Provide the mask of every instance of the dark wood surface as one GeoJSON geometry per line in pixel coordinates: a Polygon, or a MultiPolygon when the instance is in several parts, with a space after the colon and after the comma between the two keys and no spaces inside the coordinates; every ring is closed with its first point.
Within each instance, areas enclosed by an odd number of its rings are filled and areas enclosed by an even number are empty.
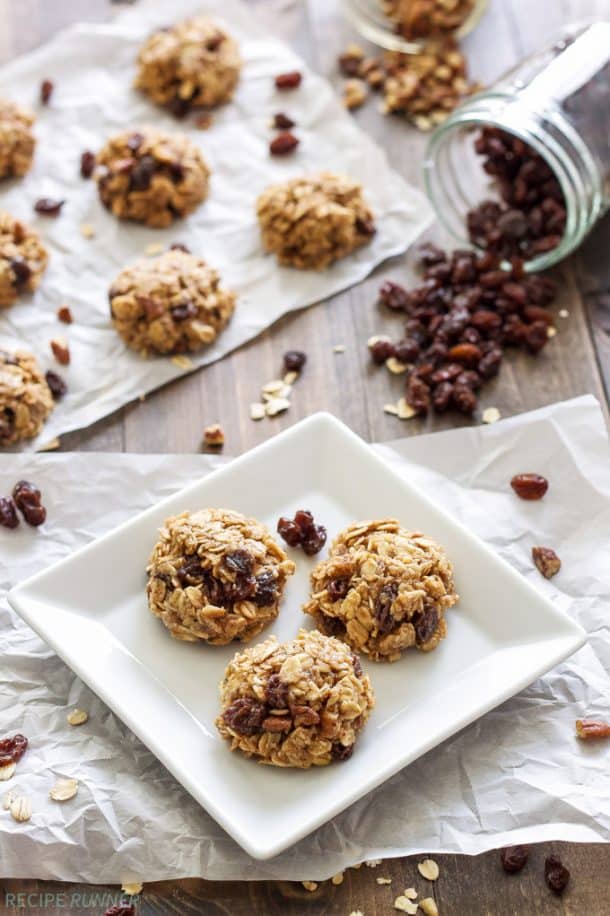
{"type": "MultiPolygon", "coordinates": [[[[379,312],[374,303],[379,282],[388,276],[406,284],[416,279],[408,258],[396,258],[359,286],[327,302],[282,319],[273,328],[215,365],[175,382],[86,429],[63,437],[62,449],[145,452],[193,452],[200,449],[203,426],[219,421],[226,431],[226,452],[235,456],[318,409],[331,410],[368,441],[379,441],[448,427],[456,422],[455,416],[402,422],[383,413],[383,404],[400,396],[402,381],[370,368],[365,341],[374,333],[392,333],[392,320],[379,312]],[[247,412],[250,401],[257,399],[260,384],[278,375],[283,351],[297,345],[308,352],[308,369],[295,388],[290,411],[272,421],[252,423],[247,412]],[[343,355],[332,352],[337,343],[347,347],[343,355]]],[[[610,388],[610,221],[609,217],[600,223],[576,257],[561,265],[562,294],[556,309],[568,309],[569,317],[556,320],[559,332],[539,359],[511,354],[496,382],[485,390],[482,406],[497,406],[504,417],[591,391],[607,407],[610,388]]],[[[520,876],[504,876],[496,852],[474,857],[438,855],[442,875],[430,890],[442,916],[544,916],[551,914],[602,916],[610,911],[610,857],[608,845],[546,844],[533,848],[530,864],[520,876]],[[542,880],[544,856],[559,851],[573,873],[572,883],[563,898],[553,896],[542,880]]],[[[303,913],[319,916],[348,916],[355,909],[367,916],[390,915],[394,898],[407,886],[425,887],[416,870],[417,857],[389,861],[375,869],[349,870],[341,887],[325,882],[313,893],[289,882],[207,882],[193,879],[146,886],[137,910],[143,913],[193,913],[238,916],[290,916],[303,913]],[[377,886],[376,876],[392,877],[392,886],[377,886]]],[[[610,0],[494,0],[481,27],[465,41],[474,77],[488,82],[570,20],[595,15],[610,17],[610,0]]],[[[334,58],[355,35],[340,17],[338,0],[249,0],[260,16],[295,46],[314,68],[340,86],[334,58]]],[[[121,7],[106,0],[0,0],[0,62],[33,48],[61,28],[78,20],[103,21],[121,7]]],[[[92,894],[116,893],[117,888],[91,888],[47,882],[0,880],[0,913],[102,913],[105,907],[92,894]],[[25,894],[21,908],[10,905],[10,895],[25,894]]],[[[381,117],[373,100],[354,117],[384,147],[393,165],[408,179],[421,186],[420,167],[426,139],[399,120],[381,117]]]]}

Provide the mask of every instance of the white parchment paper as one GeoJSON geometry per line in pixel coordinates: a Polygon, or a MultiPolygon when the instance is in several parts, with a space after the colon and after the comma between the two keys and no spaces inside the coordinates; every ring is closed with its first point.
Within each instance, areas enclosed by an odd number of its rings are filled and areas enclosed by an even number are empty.
{"type": "Polygon", "coordinates": [[[238,291],[238,307],[230,325],[212,347],[191,358],[197,367],[212,362],[259,333],[287,312],[318,302],[360,281],[380,262],[405,250],[433,219],[427,199],[389,168],[385,155],[354,123],[325,80],[312,73],[287,45],[268,34],[240,0],[143,0],[107,25],[80,25],[63,32],[45,46],[0,68],[0,93],[30,106],[37,97],[41,79],[51,77],[56,87],[49,107],[38,107],[35,130],[38,142],[33,169],[23,180],[0,183],[0,207],[37,226],[50,250],[50,263],[37,294],[0,313],[0,346],[23,346],[37,354],[45,368],[55,368],[48,341],[59,334],[68,338],[72,359],[69,368],[60,370],[70,390],[54,411],[34,447],[65,432],[88,425],[126,403],[186,372],[164,357],[145,360],[128,350],[110,325],[107,296],[109,285],[124,265],[143,255],[148,245],[181,242],[220,270],[225,285],[238,291]],[[98,150],[111,133],[144,123],[186,132],[201,149],[212,170],[210,197],[195,213],[166,230],[150,229],[134,223],[120,223],[100,205],[94,182],[80,178],[80,156],[83,149],[98,150]],[[281,268],[262,251],[255,211],[255,199],[266,186],[298,174],[331,169],[361,179],[377,219],[378,231],[371,244],[322,273],[281,268]],[[194,118],[177,122],[132,89],[138,47],[152,29],[204,9],[218,16],[240,43],[245,68],[234,100],[214,114],[214,124],[207,132],[193,128],[194,118]],[[295,155],[281,159],[269,156],[270,118],[278,111],[287,111],[297,123],[301,145],[295,155]],[[274,75],[298,68],[304,74],[302,86],[297,91],[279,93],[274,87],[274,75]],[[67,200],[58,219],[34,215],[33,204],[41,196],[67,200]],[[71,306],[75,321],[70,327],[57,322],[56,309],[65,302],[71,306]],[[83,223],[95,227],[95,238],[86,240],[80,232],[83,223]]]}
{"type": "Polygon", "coordinates": [[[323,879],[364,859],[434,851],[477,853],[509,843],[549,840],[610,841],[610,782],[607,746],[581,743],[574,736],[574,719],[584,715],[607,717],[610,700],[609,564],[610,546],[610,468],[607,436],[599,404],[589,395],[486,427],[453,430],[377,446],[383,456],[480,536],[588,630],[588,645],[532,686],[427,754],[299,844],[269,862],[252,861],[192,799],[141,743],[9,609],[4,596],[11,585],[51,563],[206,472],[223,460],[204,456],[75,454],[0,456],[0,493],[8,491],[16,477],[32,478],[42,487],[49,510],[49,521],[38,530],[0,531],[0,734],[24,732],[32,741],[13,779],[0,789],[20,788],[32,799],[33,820],[18,824],[0,809],[0,876],[115,883],[132,876],[144,881],[196,876],[217,879],[323,879]],[[508,492],[507,480],[523,469],[544,472],[552,482],[548,497],[534,509],[508,492]],[[560,575],[547,583],[531,565],[530,550],[535,543],[554,547],[564,562],[560,575]],[[60,775],[80,780],[79,796],[63,807],[48,800],[48,790],[60,775]],[[66,724],[66,711],[76,705],[89,711],[89,722],[77,730],[66,724]]]}

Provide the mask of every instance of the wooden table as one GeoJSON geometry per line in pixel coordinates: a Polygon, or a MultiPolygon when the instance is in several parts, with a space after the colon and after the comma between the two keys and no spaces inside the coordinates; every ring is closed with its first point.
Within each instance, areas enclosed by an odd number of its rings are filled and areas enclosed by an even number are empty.
{"type": "MultiPolygon", "coordinates": [[[[204,425],[220,421],[226,432],[226,453],[236,455],[318,409],[330,410],[368,441],[378,441],[450,427],[457,422],[454,415],[402,422],[383,413],[382,405],[401,396],[402,382],[370,367],[365,341],[374,333],[393,333],[392,320],[375,308],[376,290],[386,276],[407,284],[416,278],[408,259],[395,258],[364,283],[332,300],[282,319],[272,329],[218,363],[174,383],[87,429],[64,437],[62,449],[146,452],[197,452],[204,425]],[[271,422],[253,424],[248,415],[248,403],[256,398],[260,384],[277,376],[284,351],[295,346],[308,352],[307,372],[295,390],[290,411],[271,422]],[[332,350],[337,343],[347,347],[341,355],[332,350]]],[[[610,268],[607,253],[610,240],[610,217],[601,222],[577,256],[561,265],[562,293],[556,309],[567,309],[570,316],[557,322],[559,332],[537,361],[521,353],[509,356],[497,381],[485,389],[482,405],[499,407],[503,417],[591,391],[606,407],[610,380],[610,268]]],[[[610,912],[610,855],[608,846],[554,843],[534,847],[529,867],[519,876],[505,877],[495,852],[475,857],[437,855],[442,876],[432,889],[442,916],[541,916],[558,913],[597,916],[610,912]],[[544,856],[558,851],[572,870],[572,884],[562,899],[554,898],[542,880],[544,856]]],[[[265,916],[301,914],[346,916],[356,909],[369,916],[393,913],[392,899],[407,886],[423,887],[416,870],[417,857],[387,861],[377,869],[348,870],[340,887],[326,882],[313,893],[289,882],[208,882],[192,879],[146,886],[138,910],[143,913],[184,913],[265,916]],[[392,886],[376,885],[378,875],[393,877],[392,886]]],[[[473,76],[487,83],[569,20],[594,15],[610,17],[610,0],[491,0],[489,13],[480,28],[466,42],[473,76]]],[[[355,35],[339,14],[337,0],[251,0],[261,17],[288,39],[313,67],[340,86],[335,57],[355,35]]],[[[103,21],[118,8],[106,0],[0,0],[0,62],[34,47],[61,28],[78,20],[103,21]]],[[[106,907],[87,896],[118,890],[32,881],[0,881],[0,913],[24,912],[8,904],[6,894],[31,894],[27,913],[101,913],[106,907]]],[[[426,139],[397,119],[381,117],[373,100],[354,117],[385,148],[393,166],[412,182],[421,186],[420,164],[426,139]]]]}

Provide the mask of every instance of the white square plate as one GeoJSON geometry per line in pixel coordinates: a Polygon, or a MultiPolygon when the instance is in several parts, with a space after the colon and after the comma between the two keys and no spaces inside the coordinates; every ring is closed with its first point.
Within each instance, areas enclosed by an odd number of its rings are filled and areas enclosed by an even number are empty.
{"type": "MultiPolygon", "coordinates": [[[[255,858],[271,858],[319,826],[421,755],[520,690],[581,646],[586,634],[486,546],[377,457],[356,435],[328,414],[317,414],[158,504],[78,552],[13,589],[8,602],[146,744],[200,804],[255,858]],[[378,702],[350,760],[324,768],[301,771],[262,766],[230,751],[213,726],[219,705],[218,685],[226,665],[238,647],[213,647],[176,642],[146,608],[144,570],[159,528],[168,515],[208,506],[231,508],[261,519],[274,531],[278,516],[306,507],[329,529],[329,540],[351,521],[387,516],[397,517],[405,527],[422,530],[443,544],[454,563],[460,604],[448,612],[448,637],[434,653],[409,652],[393,665],[366,663],[378,702]]],[[[308,575],[315,561],[297,552],[297,573],[289,582],[278,620],[259,639],[275,633],[281,641],[292,638],[307,621],[299,608],[308,594],[308,575]]]]}

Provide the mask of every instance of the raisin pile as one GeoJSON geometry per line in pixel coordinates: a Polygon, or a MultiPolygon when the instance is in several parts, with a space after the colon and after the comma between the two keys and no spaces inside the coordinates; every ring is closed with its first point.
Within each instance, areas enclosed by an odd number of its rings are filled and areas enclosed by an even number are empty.
{"type": "Polygon", "coordinates": [[[501,201],[485,200],[467,213],[467,226],[470,240],[478,246],[507,258],[518,256],[527,260],[557,248],[564,234],[566,225],[566,210],[565,199],[559,182],[545,160],[519,138],[497,128],[485,127],[475,141],[475,151],[484,158],[483,168],[493,179],[501,201]]]}
{"type": "Polygon", "coordinates": [[[22,479],[14,486],[11,497],[0,497],[0,526],[13,529],[19,525],[19,520],[17,509],[21,512],[26,522],[31,526],[36,527],[42,524],[46,518],[46,510],[41,501],[41,492],[35,485],[22,479]]]}
{"type": "Polygon", "coordinates": [[[457,250],[448,254],[429,243],[420,247],[420,260],[424,270],[421,284],[411,291],[389,280],[382,285],[379,296],[380,303],[391,310],[404,312],[407,317],[403,338],[397,342],[376,338],[369,346],[372,360],[379,365],[392,357],[409,366],[406,385],[406,402],[421,416],[432,410],[441,413],[452,408],[471,416],[478,404],[477,392],[486,381],[498,374],[505,347],[518,347],[535,356],[546,344],[553,317],[548,307],[556,297],[556,285],[550,278],[543,276],[526,276],[520,259],[514,257],[510,271],[500,270],[500,257],[490,252],[480,254],[467,250],[457,250]]]}
{"type": "Polygon", "coordinates": [[[301,546],[306,555],[312,556],[318,553],[325,545],[327,538],[327,532],[324,526],[316,524],[312,513],[306,510],[297,510],[293,519],[281,516],[277,524],[277,531],[287,544],[292,547],[301,546]]]}

